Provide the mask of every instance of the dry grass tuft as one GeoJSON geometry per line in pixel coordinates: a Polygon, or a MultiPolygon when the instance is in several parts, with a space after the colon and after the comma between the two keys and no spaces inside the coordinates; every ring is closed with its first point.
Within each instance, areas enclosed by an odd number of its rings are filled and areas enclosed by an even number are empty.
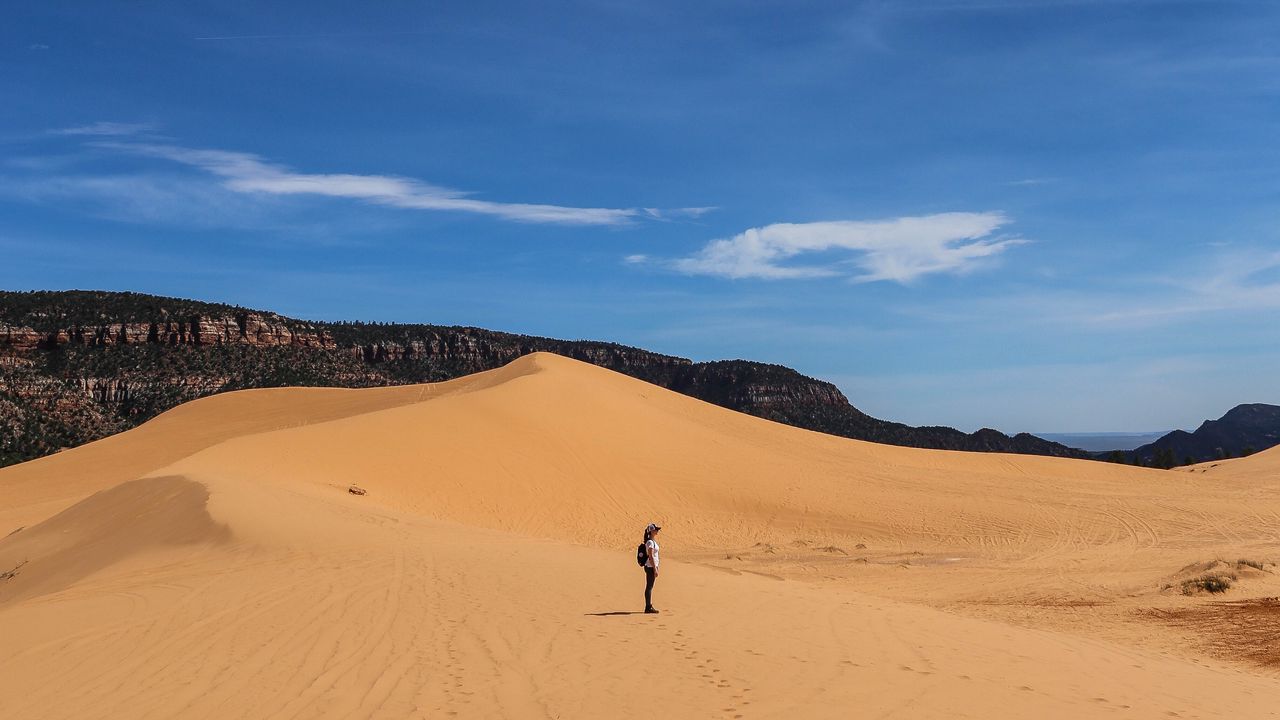
{"type": "Polygon", "coordinates": [[[1212,573],[1185,580],[1181,583],[1181,590],[1184,595],[1195,595],[1203,592],[1216,593],[1226,592],[1239,577],[1234,573],[1212,573]]]}
{"type": "Polygon", "coordinates": [[[1271,572],[1267,569],[1268,563],[1251,559],[1239,559],[1233,562],[1219,559],[1204,563],[1193,563],[1182,568],[1174,577],[1171,582],[1162,587],[1167,590],[1179,586],[1184,595],[1194,595],[1204,593],[1218,594],[1225,592],[1244,576],[1246,578],[1259,572],[1271,572]]]}

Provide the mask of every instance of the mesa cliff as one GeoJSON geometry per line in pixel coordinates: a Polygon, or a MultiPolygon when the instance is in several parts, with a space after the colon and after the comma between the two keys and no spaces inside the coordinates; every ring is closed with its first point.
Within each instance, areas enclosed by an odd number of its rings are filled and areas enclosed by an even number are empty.
{"type": "Polygon", "coordinates": [[[354,388],[441,381],[499,367],[532,352],[546,351],[608,368],[718,405],[790,425],[851,438],[915,447],[1085,457],[1085,453],[1024,433],[1011,437],[991,429],[969,434],[947,427],[914,427],[871,417],[855,408],[837,387],[782,366],[742,360],[700,362],[607,342],[551,339],[468,327],[346,322],[311,322],[234,306],[133,293],[90,291],[0,292],[0,465],[29,460],[129,429],[183,402],[220,392],[262,387],[319,386],[354,388]]]}

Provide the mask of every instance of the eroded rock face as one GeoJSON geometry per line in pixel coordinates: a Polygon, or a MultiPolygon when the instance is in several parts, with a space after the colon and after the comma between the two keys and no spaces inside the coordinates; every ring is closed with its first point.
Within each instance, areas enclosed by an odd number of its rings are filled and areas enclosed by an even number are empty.
{"type": "Polygon", "coordinates": [[[418,337],[411,340],[385,340],[342,347],[344,351],[373,366],[392,366],[398,363],[426,366],[435,365],[474,372],[500,367],[526,354],[538,351],[550,351],[604,367],[622,371],[635,368],[650,369],[687,367],[693,364],[687,359],[657,354],[642,350],[599,343],[560,341],[531,338],[468,328],[435,329],[418,326],[413,331],[418,337]]]}
{"type": "Polygon", "coordinates": [[[66,344],[100,347],[119,345],[159,344],[164,345],[209,345],[238,344],[267,347],[293,346],[297,347],[336,348],[332,335],[323,330],[298,330],[255,313],[244,313],[233,316],[195,316],[185,320],[146,322],[109,323],[89,326],[77,325],[42,333],[30,327],[0,325],[0,348],[8,347],[14,350],[31,350],[39,347],[48,348],[66,344]]]}
{"type": "Polygon", "coordinates": [[[43,339],[42,335],[30,327],[19,327],[0,324],[0,345],[14,350],[23,351],[33,350],[37,348],[43,339]]]}
{"type": "Polygon", "coordinates": [[[786,367],[738,360],[701,363],[675,369],[666,383],[660,383],[680,392],[736,409],[752,408],[755,414],[765,414],[777,408],[800,406],[850,406],[847,398],[833,384],[806,377],[786,367]]]}

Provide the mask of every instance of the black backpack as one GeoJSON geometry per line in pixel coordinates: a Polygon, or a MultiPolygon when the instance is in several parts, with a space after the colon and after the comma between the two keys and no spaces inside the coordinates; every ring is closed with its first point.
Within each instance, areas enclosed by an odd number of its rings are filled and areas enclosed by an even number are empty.
{"type": "Polygon", "coordinates": [[[647,546],[647,542],[645,543],[641,543],[637,548],[637,563],[642,567],[646,567],[648,559],[647,546]]]}

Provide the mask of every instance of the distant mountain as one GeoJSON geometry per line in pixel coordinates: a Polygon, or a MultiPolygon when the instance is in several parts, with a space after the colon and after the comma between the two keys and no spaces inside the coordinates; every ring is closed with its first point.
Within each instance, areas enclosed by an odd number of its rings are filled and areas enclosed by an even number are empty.
{"type": "Polygon", "coordinates": [[[1036,436],[1071,447],[1091,452],[1104,452],[1114,450],[1128,451],[1154,441],[1165,435],[1167,431],[1141,433],[1112,432],[1092,433],[1034,433],[1036,436]]]}
{"type": "Polygon", "coordinates": [[[1208,420],[1192,433],[1176,429],[1153,442],[1137,448],[1128,455],[1145,464],[1155,464],[1160,466],[1177,465],[1251,454],[1280,444],[1280,406],[1265,404],[1242,404],[1233,408],[1217,420],[1208,420]]]}
{"type": "Polygon", "coordinates": [[[125,430],[181,403],[218,392],[248,388],[291,386],[363,387],[440,381],[498,367],[530,352],[549,351],[609,368],[724,407],[795,426],[852,438],[917,447],[1083,457],[1083,452],[1024,433],[1011,437],[989,428],[970,434],[946,427],[915,427],[873,418],[854,408],[835,386],[782,366],[739,360],[700,363],[607,342],[558,340],[463,327],[349,322],[308,322],[234,306],[132,293],[85,291],[0,292],[0,466],[28,460],[125,430]]]}

